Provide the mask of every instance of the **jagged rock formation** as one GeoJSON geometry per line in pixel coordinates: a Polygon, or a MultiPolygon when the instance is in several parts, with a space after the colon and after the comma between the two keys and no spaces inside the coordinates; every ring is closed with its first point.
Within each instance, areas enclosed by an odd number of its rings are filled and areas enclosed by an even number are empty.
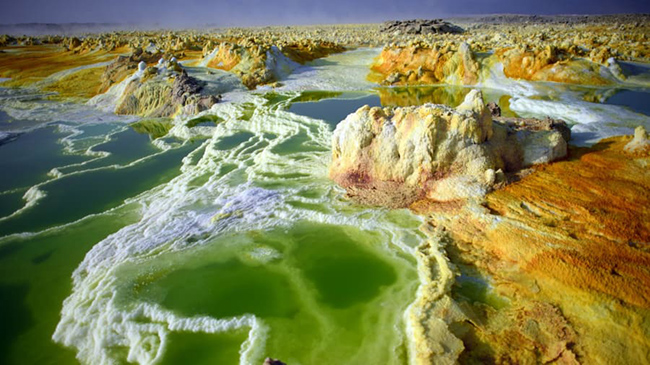
{"type": "Polygon", "coordinates": [[[624,151],[629,154],[639,156],[643,156],[647,157],[650,156],[650,139],[644,127],[640,126],[635,129],[634,137],[632,141],[625,145],[624,151]]]}
{"type": "Polygon", "coordinates": [[[5,47],[15,42],[16,40],[15,38],[5,34],[6,35],[0,35],[0,47],[5,47]]]}
{"type": "Polygon", "coordinates": [[[304,40],[292,43],[282,42],[277,44],[265,42],[255,38],[244,39],[239,43],[225,42],[215,45],[209,44],[203,48],[204,58],[208,58],[207,66],[233,72],[241,78],[244,85],[251,89],[259,85],[267,84],[277,81],[282,77],[287,75],[300,64],[335,53],[344,51],[345,47],[332,42],[304,40]]]}
{"type": "Polygon", "coordinates": [[[561,122],[539,122],[528,127],[524,124],[506,120],[493,120],[490,110],[485,105],[480,91],[473,90],[466,97],[464,102],[455,109],[440,105],[426,105],[419,107],[393,108],[372,108],[364,106],[338,124],[333,136],[332,152],[333,158],[329,173],[331,178],[362,202],[392,206],[407,206],[414,201],[423,198],[435,201],[446,202],[484,196],[495,184],[505,182],[505,172],[515,172],[530,165],[549,162],[566,156],[567,144],[562,132],[569,129],[561,122]]]}
{"type": "Polygon", "coordinates": [[[515,79],[597,84],[625,82],[647,85],[647,80],[625,74],[625,68],[618,65],[618,61],[635,61],[646,62],[650,61],[649,16],[640,14],[623,16],[559,17],[557,21],[547,17],[498,16],[463,20],[464,33],[427,33],[424,29],[446,29],[438,22],[418,21],[414,34],[407,32],[381,31],[380,24],[288,27],[236,28],[220,31],[136,31],[78,35],[74,37],[52,35],[28,36],[0,36],[0,48],[12,47],[11,52],[0,50],[0,78],[13,78],[2,86],[20,87],[35,84],[61,71],[107,61],[119,55],[132,54],[109,68],[101,80],[97,80],[97,72],[79,70],[65,82],[53,83],[48,90],[58,92],[64,97],[84,98],[106,91],[110,86],[129,76],[137,63],[144,60],[150,65],[161,57],[198,62],[221,46],[214,59],[203,59],[213,66],[237,73],[248,88],[273,83],[296,65],[334,53],[359,47],[385,47],[379,62],[374,67],[373,81],[391,85],[434,84],[440,83],[466,85],[479,84],[497,62],[504,63],[504,74],[515,79]],[[485,52],[494,52],[493,56],[486,56],[485,52]]]}
{"type": "Polygon", "coordinates": [[[263,45],[258,45],[253,41],[247,47],[232,43],[223,43],[218,45],[216,49],[216,53],[212,55],[212,59],[207,64],[208,67],[216,68],[235,73],[242,79],[242,83],[250,89],[254,89],[258,85],[270,83],[275,80],[272,70],[266,65],[271,55],[269,53],[272,47],[263,45]]]}
{"type": "Polygon", "coordinates": [[[163,61],[159,63],[160,69],[153,67],[146,68],[146,64],[141,61],[139,73],[143,73],[130,80],[124,92],[115,109],[116,114],[131,114],[146,117],[168,117],[173,116],[182,109],[186,114],[194,114],[209,108],[220,100],[220,96],[202,94],[204,83],[188,75],[184,69],[179,72],[173,70],[181,66],[172,60],[168,62],[163,61]]]}
{"type": "Polygon", "coordinates": [[[567,50],[558,49],[550,45],[540,49],[504,48],[496,52],[498,59],[503,63],[505,75],[510,78],[537,81],[547,81],[576,84],[593,85],[603,85],[612,83],[612,78],[605,78],[602,70],[608,68],[599,64],[583,59],[574,58],[567,50]]]}
{"type": "Polygon", "coordinates": [[[136,71],[140,62],[144,62],[150,64],[157,62],[163,55],[157,52],[151,53],[138,48],[128,56],[118,56],[112,63],[105,67],[104,71],[101,77],[100,93],[107,91],[112,85],[121,81],[132,74],[136,71]]]}
{"type": "Polygon", "coordinates": [[[462,42],[458,44],[446,43],[442,46],[430,45],[420,42],[411,42],[404,46],[386,46],[370,68],[374,72],[369,75],[369,80],[388,85],[425,85],[429,84],[474,85],[485,79],[496,63],[502,63],[505,76],[514,79],[521,79],[533,81],[547,81],[574,84],[591,85],[604,85],[626,80],[626,76],[617,61],[609,54],[595,56],[599,63],[584,58],[573,48],[563,49],[552,46],[526,48],[522,47],[508,47],[498,48],[494,54],[479,60],[468,43],[462,42]]]}
{"type": "Polygon", "coordinates": [[[369,76],[371,80],[380,82],[389,85],[408,85],[437,84],[442,83],[464,85],[475,85],[479,80],[479,66],[468,44],[463,42],[455,48],[449,46],[441,48],[437,47],[429,48],[422,44],[415,43],[405,47],[392,48],[386,47],[371,67],[372,71],[378,73],[378,77],[369,76]]]}
{"type": "Polygon", "coordinates": [[[405,34],[428,34],[451,33],[462,33],[464,30],[460,27],[440,19],[427,20],[421,19],[414,19],[416,20],[390,21],[384,22],[380,30],[382,32],[405,34]]]}
{"type": "Polygon", "coordinates": [[[450,106],[457,106],[461,104],[467,94],[472,90],[464,87],[457,87],[422,86],[418,87],[383,87],[377,89],[381,101],[381,105],[388,106],[399,106],[403,107],[416,105],[431,104],[442,104],[450,106]]]}

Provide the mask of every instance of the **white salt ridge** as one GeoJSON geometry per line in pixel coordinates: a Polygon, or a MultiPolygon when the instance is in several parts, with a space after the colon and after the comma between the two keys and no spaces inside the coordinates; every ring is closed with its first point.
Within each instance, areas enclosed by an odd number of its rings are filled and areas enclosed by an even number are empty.
{"type": "Polygon", "coordinates": [[[143,50],[145,51],[152,54],[157,53],[159,49],[158,48],[155,44],[156,43],[150,42],[149,45],[143,50]]]}
{"type": "Polygon", "coordinates": [[[39,189],[39,185],[31,187],[27,190],[23,196],[23,200],[25,201],[25,205],[11,214],[4,217],[0,217],[0,221],[8,220],[22,213],[37,204],[39,200],[43,199],[47,195],[43,190],[39,189]]]}
{"type": "Polygon", "coordinates": [[[205,57],[200,60],[196,66],[201,67],[207,67],[210,62],[215,58],[219,50],[219,47],[217,47],[205,57]]]}
{"type": "Polygon", "coordinates": [[[501,90],[512,96],[524,96],[528,97],[540,94],[540,85],[535,83],[524,80],[516,80],[509,78],[504,74],[503,65],[500,61],[488,68],[488,72],[480,76],[481,80],[476,86],[490,89],[501,90]]]}
{"type": "Polygon", "coordinates": [[[381,48],[365,48],[336,54],[309,62],[305,65],[298,67],[289,75],[281,81],[283,85],[275,90],[280,91],[327,90],[333,91],[342,90],[366,90],[378,85],[366,80],[366,78],[374,58],[378,56],[381,52],[381,48]]]}
{"type": "Polygon", "coordinates": [[[282,257],[281,253],[274,249],[269,247],[257,247],[249,252],[250,257],[258,262],[263,263],[267,263],[282,257]]]}
{"type": "MultiPolygon", "coordinates": [[[[28,90],[25,89],[14,92],[7,92],[3,90],[1,97],[0,109],[14,119],[25,121],[34,121],[42,124],[62,121],[72,123],[82,123],[129,122],[137,119],[133,116],[125,116],[115,115],[111,110],[103,111],[91,106],[83,104],[58,102],[55,103],[43,98],[48,95],[32,89],[28,90]]],[[[33,129],[35,125],[24,125],[22,123],[14,125],[19,130],[26,130],[33,129]]]]}
{"type": "MultiPolygon", "coordinates": [[[[385,245],[392,244],[411,254],[421,235],[412,229],[420,220],[407,212],[398,213],[414,225],[408,228],[393,222],[397,213],[370,209],[351,208],[346,200],[341,198],[343,192],[333,186],[326,178],[329,152],[321,152],[328,149],[331,134],[327,124],[280,110],[273,111],[257,109],[250,121],[218,124],[211,139],[184,159],[182,174],[169,183],[145,193],[133,200],[142,204],[142,219],[108,237],[91,249],[74,273],[72,294],[65,300],[60,321],[53,336],[55,341],[76,349],[78,358],[82,363],[103,364],[118,362],[109,344],[129,347],[129,360],[147,364],[158,361],[164,355],[168,333],[178,330],[213,333],[243,327],[251,328],[248,339],[241,347],[240,364],[261,363],[266,335],[263,320],[250,315],[232,318],[184,317],[154,305],[143,310],[144,303],[134,303],[126,307],[115,302],[116,280],[114,273],[122,264],[155,259],[160,253],[178,251],[201,245],[222,234],[283,226],[288,228],[294,222],[304,220],[315,222],[355,226],[363,230],[371,230],[386,237],[385,245]],[[317,147],[318,151],[305,150],[279,155],[273,150],[299,135],[308,137],[305,144],[317,147]],[[301,196],[300,200],[324,206],[323,212],[296,208],[285,202],[289,198],[295,200],[302,192],[323,192],[312,199],[301,196]],[[230,149],[219,149],[224,140],[244,132],[253,134],[248,140],[230,149]],[[255,185],[259,180],[273,181],[273,173],[281,176],[275,179],[282,186],[270,190],[255,185]],[[285,180],[281,174],[310,174],[305,179],[285,180]],[[197,187],[191,183],[205,174],[209,175],[207,182],[197,187]],[[236,166],[234,170],[224,174],[219,173],[226,164],[236,166]]],[[[225,119],[243,112],[242,107],[230,104],[217,104],[210,111],[225,119]]]]}
{"type": "Polygon", "coordinates": [[[532,99],[520,97],[510,99],[510,109],[525,117],[543,117],[548,116],[556,119],[560,119],[572,124],[572,144],[583,145],[590,145],[597,142],[603,138],[625,134],[631,134],[634,128],[640,125],[650,128],[650,117],[645,115],[636,113],[620,106],[604,104],[591,103],[575,99],[564,98],[560,101],[552,101],[532,99]]]}

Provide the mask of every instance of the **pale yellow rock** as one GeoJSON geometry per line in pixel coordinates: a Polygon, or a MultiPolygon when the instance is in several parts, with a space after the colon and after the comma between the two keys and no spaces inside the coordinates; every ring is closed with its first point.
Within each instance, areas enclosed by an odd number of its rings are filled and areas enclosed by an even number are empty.
{"type": "Polygon", "coordinates": [[[626,153],[635,154],[641,155],[650,153],[650,140],[648,134],[643,126],[639,126],[635,129],[634,138],[629,143],[625,145],[624,150],[626,153]]]}
{"type": "Polygon", "coordinates": [[[500,169],[515,171],[524,166],[552,161],[566,155],[566,142],[557,130],[510,130],[507,126],[494,122],[479,90],[471,90],[456,110],[442,105],[427,104],[419,107],[390,108],[362,107],[339,124],[334,132],[332,148],[333,158],[329,173],[331,178],[344,187],[384,192],[390,201],[389,194],[397,194],[401,200],[407,194],[414,199],[425,197],[431,200],[440,202],[480,197],[489,192],[496,180],[495,171],[500,169]]]}

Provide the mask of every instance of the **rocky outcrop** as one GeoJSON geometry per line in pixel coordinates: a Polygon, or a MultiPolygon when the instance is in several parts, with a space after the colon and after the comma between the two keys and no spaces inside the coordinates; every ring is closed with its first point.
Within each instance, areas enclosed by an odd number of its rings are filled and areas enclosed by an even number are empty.
{"type": "Polygon", "coordinates": [[[279,50],[290,59],[301,64],[331,55],[332,54],[338,53],[346,51],[346,47],[336,42],[317,40],[315,41],[302,39],[298,41],[278,45],[279,50]]]}
{"type": "Polygon", "coordinates": [[[272,70],[268,66],[268,62],[270,47],[252,42],[245,46],[234,43],[221,43],[206,66],[232,72],[238,75],[241,79],[243,84],[249,89],[253,89],[259,85],[267,84],[276,80],[272,70]]]}
{"type": "Polygon", "coordinates": [[[375,73],[369,76],[370,80],[386,85],[427,85],[443,83],[457,85],[475,85],[479,80],[480,67],[468,43],[461,43],[456,46],[436,47],[428,47],[418,42],[404,47],[385,47],[370,69],[375,73]]]}
{"type": "Polygon", "coordinates": [[[372,72],[368,80],[386,85],[426,85],[439,84],[462,85],[475,85],[489,77],[491,69],[499,63],[503,64],[503,72],[507,78],[534,81],[546,81],[571,84],[594,85],[604,85],[626,81],[627,77],[614,57],[605,58],[602,64],[594,62],[583,56],[574,47],[567,49],[548,45],[544,47],[513,47],[497,48],[493,55],[482,58],[480,63],[468,42],[429,45],[421,42],[411,42],[407,45],[400,46],[392,45],[384,48],[371,67],[372,72]]]}
{"type": "Polygon", "coordinates": [[[204,83],[190,76],[182,68],[180,72],[174,71],[175,66],[181,67],[172,59],[171,61],[163,61],[159,63],[160,68],[154,67],[146,68],[146,64],[141,61],[139,71],[141,75],[130,80],[115,109],[116,114],[124,114],[139,115],[145,117],[168,117],[173,116],[182,110],[185,114],[194,114],[209,108],[220,100],[220,95],[202,95],[204,83]]]}
{"type": "Polygon", "coordinates": [[[608,138],[592,148],[567,148],[568,127],[561,121],[501,117],[497,105],[484,106],[478,92],[472,91],[457,109],[434,105],[389,109],[363,107],[339,124],[333,135],[333,158],[329,175],[359,201],[391,207],[406,206],[428,218],[422,229],[427,238],[416,250],[421,285],[415,302],[407,314],[414,364],[441,363],[642,363],[650,351],[650,332],[645,324],[650,318],[650,266],[649,183],[648,162],[650,141],[642,126],[631,136],[608,138]],[[553,161],[561,156],[569,159],[551,164],[543,164],[518,176],[515,183],[505,184],[496,168],[508,173],[529,165],[553,161]]]}
{"type": "Polygon", "coordinates": [[[206,66],[236,73],[241,79],[243,84],[250,89],[254,89],[259,85],[269,84],[277,81],[289,74],[300,64],[335,53],[344,51],[345,47],[332,42],[304,40],[296,42],[281,42],[273,43],[254,38],[247,38],[237,43],[233,42],[223,42],[215,45],[212,50],[204,46],[204,59],[208,58],[206,66]]]}
{"type": "Polygon", "coordinates": [[[138,66],[141,62],[145,62],[147,64],[152,64],[158,61],[162,56],[162,54],[145,52],[141,49],[137,49],[128,56],[120,55],[110,64],[104,69],[104,72],[101,77],[100,93],[107,91],[112,85],[121,81],[137,70],[138,66]]]}
{"type": "Polygon", "coordinates": [[[624,151],[629,154],[639,156],[643,156],[647,157],[650,156],[650,139],[644,127],[640,126],[635,129],[633,140],[628,143],[624,146],[624,151]]]}
{"type": "Polygon", "coordinates": [[[387,106],[399,106],[403,107],[416,105],[431,104],[442,104],[455,107],[461,104],[466,96],[472,89],[461,87],[457,87],[423,86],[418,87],[388,87],[376,88],[382,105],[387,106]]]}
{"type": "Polygon", "coordinates": [[[16,42],[16,40],[15,38],[5,34],[1,35],[0,36],[0,47],[5,47],[16,42]]]}
{"type": "Polygon", "coordinates": [[[332,147],[332,162],[329,172],[330,178],[347,189],[350,195],[365,203],[393,206],[407,206],[414,201],[423,198],[439,202],[447,202],[483,196],[497,184],[505,182],[505,173],[515,172],[530,165],[549,162],[566,156],[567,144],[562,133],[567,127],[558,121],[539,122],[527,127],[525,122],[517,123],[506,120],[493,120],[490,110],[485,105],[480,91],[473,90],[466,97],[463,103],[454,109],[441,105],[430,104],[417,107],[392,108],[362,107],[339,124],[334,132],[332,147]]]}
{"type": "Polygon", "coordinates": [[[382,32],[405,34],[430,34],[453,33],[462,33],[464,30],[460,27],[440,19],[427,20],[421,19],[414,19],[416,20],[390,21],[384,22],[380,30],[382,32]]]}
{"type": "Polygon", "coordinates": [[[362,108],[339,124],[333,136],[333,160],[329,175],[359,200],[392,207],[407,203],[409,195],[418,199],[408,207],[428,218],[421,229],[427,238],[416,250],[421,286],[407,317],[409,335],[413,342],[410,353],[415,363],[642,363],[650,351],[650,333],[646,324],[650,318],[650,248],[649,204],[650,178],[647,168],[650,142],[643,126],[636,129],[635,135],[607,139],[591,148],[567,148],[565,139],[570,137],[570,129],[561,121],[500,117],[498,105],[483,106],[480,94],[473,90],[457,109],[432,105],[397,109],[362,108]],[[500,179],[493,169],[501,166],[507,174],[529,164],[551,161],[563,155],[569,159],[541,166],[520,175],[515,183],[504,184],[477,199],[442,199],[440,187],[446,180],[457,191],[468,191],[500,179]]]}
{"type": "Polygon", "coordinates": [[[536,81],[548,81],[574,84],[593,85],[604,85],[612,83],[612,78],[604,77],[601,70],[605,66],[580,58],[576,58],[566,51],[552,46],[547,46],[540,49],[505,48],[497,50],[496,55],[503,64],[504,73],[508,78],[536,81]]]}
{"type": "MultiPolygon", "coordinates": [[[[565,157],[567,153],[567,143],[571,137],[571,130],[564,121],[548,118],[542,119],[493,116],[497,110],[491,109],[494,121],[506,127],[510,133],[514,133],[519,144],[522,148],[523,154],[523,166],[527,167],[537,164],[549,163],[558,159],[565,157]]],[[[495,108],[499,108],[497,104],[495,108]]]]}

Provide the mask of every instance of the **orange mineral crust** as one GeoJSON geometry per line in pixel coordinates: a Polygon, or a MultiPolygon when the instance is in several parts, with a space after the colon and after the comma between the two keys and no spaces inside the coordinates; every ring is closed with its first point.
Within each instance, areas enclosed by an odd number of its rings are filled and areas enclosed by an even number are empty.
{"type": "Polygon", "coordinates": [[[575,58],[569,51],[550,46],[537,49],[505,48],[497,50],[496,55],[503,64],[504,68],[504,74],[508,77],[514,79],[522,79],[534,81],[548,81],[573,84],[602,85],[610,84],[611,81],[601,76],[600,65],[581,58],[575,58]]]}
{"type": "Polygon", "coordinates": [[[476,61],[468,45],[464,43],[446,45],[441,48],[437,46],[432,47],[412,41],[412,44],[404,47],[385,47],[370,69],[374,72],[369,75],[369,80],[390,85],[427,85],[445,83],[460,85],[475,85],[479,79],[479,65],[476,61]]]}
{"type": "MultiPolygon", "coordinates": [[[[495,294],[507,298],[511,304],[497,311],[486,305],[474,303],[475,326],[459,335],[464,340],[468,358],[486,356],[494,360],[522,362],[550,360],[547,356],[530,357],[531,345],[537,354],[557,355],[556,362],[641,364],[650,358],[650,157],[646,154],[631,155],[623,149],[633,138],[627,136],[607,139],[592,148],[572,148],[567,160],[540,167],[519,181],[488,195],[482,205],[471,203],[464,207],[428,208],[432,224],[444,227],[453,243],[448,248],[450,259],[458,264],[461,272],[470,271],[481,277],[488,278],[495,294]],[[545,308],[554,316],[524,314],[532,308],[545,308]],[[549,327],[548,321],[553,317],[563,325],[549,327]],[[523,346],[512,352],[513,346],[519,339],[523,346]]],[[[416,210],[428,209],[426,203],[413,205],[416,210]]]]}

